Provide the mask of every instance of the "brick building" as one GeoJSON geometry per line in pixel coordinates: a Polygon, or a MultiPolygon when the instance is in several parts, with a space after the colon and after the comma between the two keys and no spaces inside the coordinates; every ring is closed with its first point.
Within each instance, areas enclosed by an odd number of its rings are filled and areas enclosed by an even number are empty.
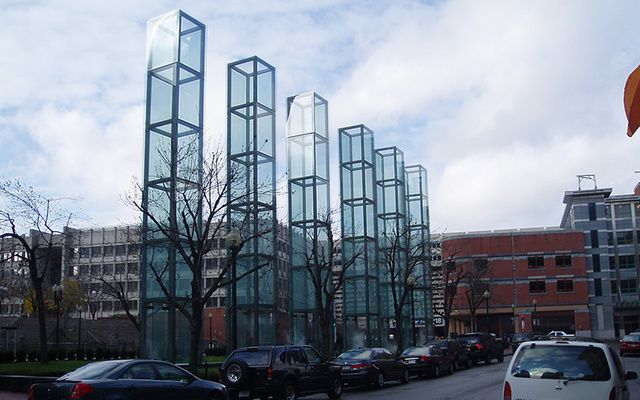
{"type": "Polygon", "coordinates": [[[449,331],[458,333],[473,330],[489,330],[499,335],[523,331],[547,332],[551,330],[561,330],[573,332],[580,335],[591,335],[589,312],[587,264],[585,256],[584,235],[580,232],[552,228],[546,229],[507,230],[485,232],[451,233],[444,236],[442,248],[443,268],[450,270],[449,281],[454,270],[470,278],[460,280],[454,298],[449,331]],[[473,315],[475,311],[475,325],[473,315]]]}

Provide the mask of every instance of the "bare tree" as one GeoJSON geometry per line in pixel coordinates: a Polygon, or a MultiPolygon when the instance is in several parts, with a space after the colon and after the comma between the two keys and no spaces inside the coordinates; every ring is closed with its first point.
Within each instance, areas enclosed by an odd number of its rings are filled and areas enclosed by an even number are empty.
{"type": "MultiPolygon", "coordinates": [[[[39,326],[40,358],[42,363],[48,363],[47,350],[47,337],[45,311],[44,281],[57,259],[55,252],[58,238],[61,233],[60,227],[69,225],[73,214],[64,210],[61,206],[62,199],[48,198],[36,193],[32,187],[23,185],[17,180],[0,183],[0,197],[5,198],[5,204],[0,211],[0,232],[5,231],[0,236],[0,241],[12,241],[17,244],[20,249],[9,253],[9,257],[23,261],[28,268],[29,276],[35,299],[34,304],[39,326]],[[23,231],[32,227],[29,237],[23,236],[23,231]]],[[[6,261],[6,256],[0,255],[0,264],[6,261]]],[[[2,248],[8,247],[3,244],[2,248]]]]}
{"type": "Polygon", "coordinates": [[[444,329],[445,335],[449,335],[450,319],[453,311],[456,304],[455,300],[458,292],[458,288],[467,275],[467,270],[461,264],[457,263],[455,255],[449,255],[446,260],[442,264],[442,274],[443,306],[442,313],[440,314],[444,321],[444,329]]]}
{"type": "Polygon", "coordinates": [[[475,259],[473,263],[467,263],[466,272],[462,281],[462,293],[466,302],[470,315],[470,323],[472,331],[478,331],[479,328],[477,318],[477,312],[481,305],[487,300],[484,296],[485,291],[490,290],[490,283],[486,259],[475,259]]]}
{"type": "MultiPolygon", "coordinates": [[[[423,282],[426,278],[425,271],[421,268],[430,258],[429,244],[427,238],[421,238],[417,231],[412,231],[408,222],[387,233],[381,233],[383,244],[381,248],[379,261],[381,270],[381,284],[389,286],[393,309],[394,318],[396,323],[396,331],[397,353],[400,354],[404,348],[404,339],[403,318],[407,312],[406,308],[410,303],[411,286],[417,282],[423,282]]],[[[410,322],[415,325],[415,320],[410,322]]]]}
{"type": "MultiPolygon", "coordinates": [[[[212,238],[225,236],[227,209],[230,203],[244,199],[247,194],[245,190],[247,180],[252,178],[245,176],[244,171],[231,168],[227,170],[227,156],[220,148],[207,153],[204,158],[202,167],[198,164],[197,147],[187,147],[180,150],[174,167],[178,169],[178,178],[167,184],[171,187],[156,196],[149,195],[146,204],[140,196],[144,191],[142,185],[137,184],[135,193],[128,196],[128,202],[147,219],[149,228],[148,235],[168,242],[175,250],[177,258],[186,265],[190,273],[190,291],[186,297],[178,297],[169,288],[166,282],[169,266],[166,260],[148,258],[146,267],[169,303],[177,309],[189,323],[190,339],[189,368],[193,370],[199,364],[201,353],[201,335],[203,323],[203,311],[207,302],[216,291],[231,284],[230,272],[232,263],[226,263],[219,268],[219,275],[211,280],[211,285],[205,289],[203,276],[205,263],[205,255],[214,249],[212,238]]],[[[260,225],[265,229],[242,238],[241,249],[246,242],[266,233],[274,228],[276,221],[261,221],[260,225]]],[[[254,272],[265,265],[258,265],[238,275],[236,281],[254,272]]],[[[270,190],[268,186],[258,181],[258,190],[270,190]]],[[[171,165],[169,157],[165,157],[164,164],[171,165]]],[[[239,224],[252,221],[233,221],[239,224]]]]}
{"type": "Polygon", "coordinates": [[[361,250],[353,254],[347,259],[343,261],[340,269],[334,272],[335,256],[338,252],[340,244],[336,237],[336,230],[331,217],[338,211],[334,209],[326,212],[322,219],[327,229],[326,242],[317,237],[309,237],[308,242],[313,244],[304,255],[306,268],[312,283],[314,300],[315,314],[320,326],[319,349],[325,357],[330,357],[332,352],[331,330],[333,326],[334,304],[336,296],[343,288],[345,274],[348,270],[362,254],[361,250]]]}

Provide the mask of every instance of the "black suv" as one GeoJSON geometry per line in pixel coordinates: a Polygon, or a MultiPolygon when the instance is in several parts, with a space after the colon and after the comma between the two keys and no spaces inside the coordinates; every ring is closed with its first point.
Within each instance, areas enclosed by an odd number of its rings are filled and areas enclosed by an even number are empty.
{"type": "Polygon", "coordinates": [[[272,395],[276,400],[295,400],[301,395],[320,393],[326,393],[332,399],[338,399],[342,393],[342,384],[340,372],[340,367],[334,365],[327,361],[311,346],[278,345],[240,348],[231,353],[220,368],[222,381],[227,387],[232,398],[257,398],[266,399],[272,395]]]}
{"type": "Polygon", "coordinates": [[[487,364],[490,364],[492,359],[497,359],[499,363],[504,361],[504,350],[501,341],[497,341],[491,334],[483,333],[468,333],[457,336],[457,338],[461,343],[465,345],[469,353],[471,360],[475,364],[479,361],[483,361],[487,364]]]}

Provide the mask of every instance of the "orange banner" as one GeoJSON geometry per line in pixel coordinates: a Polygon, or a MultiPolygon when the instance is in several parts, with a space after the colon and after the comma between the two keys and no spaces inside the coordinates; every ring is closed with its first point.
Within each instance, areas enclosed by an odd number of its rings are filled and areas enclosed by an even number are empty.
{"type": "Polygon", "coordinates": [[[640,78],[640,65],[629,76],[625,85],[624,94],[624,105],[628,123],[627,135],[631,137],[640,126],[640,92],[639,88],[640,78]]]}

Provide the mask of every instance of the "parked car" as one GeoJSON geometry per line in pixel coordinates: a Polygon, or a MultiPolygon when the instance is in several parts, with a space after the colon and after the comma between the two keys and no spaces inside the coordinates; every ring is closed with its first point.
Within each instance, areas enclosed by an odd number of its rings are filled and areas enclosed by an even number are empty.
{"type": "Polygon", "coordinates": [[[435,345],[448,357],[453,366],[453,370],[458,370],[463,367],[468,368],[471,366],[471,360],[468,349],[458,341],[453,339],[446,339],[427,343],[427,345],[435,345]]]}
{"type": "Polygon", "coordinates": [[[168,399],[201,400],[228,400],[229,396],[224,385],[218,383],[200,379],[183,369],[167,362],[152,360],[113,360],[89,363],[51,382],[34,384],[28,390],[28,400],[72,399],[77,400],[112,399],[168,399]]]}
{"type": "Polygon", "coordinates": [[[430,345],[417,347],[410,347],[403,351],[401,355],[401,360],[405,363],[410,374],[420,376],[430,375],[434,377],[439,377],[443,371],[453,375],[453,364],[450,358],[442,352],[438,346],[430,345]]]}
{"type": "Polygon", "coordinates": [[[332,400],[340,397],[342,393],[342,382],[340,374],[340,368],[325,359],[311,346],[293,346],[277,345],[240,348],[232,352],[223,363],[220,368],[222,381],[227,387],[232,398],[252,398],[256,397],[265,398],[273,395],[275,399],[294,400],[300,396],[319,393],[326,393],[332,400]]]}
{"type": "Polygon", "coordinates": [[[483,361],[486,364],[490,364],[492,359],[496,358],[498,362],[504,362],[504,350],[501,343],[497,342],[492,335],[485,333],[466,333],[458,336],[457,339],[466,346],[473,364],[483,361]]]}
{"type": "Polygon", "coordinates": [[[404,383],[408,383],[409,379],[409,373],[404,363],[398,360],[389,350],[382,348],[360,348],[348,350],[340,355],[332,362],[340,367],[343,383],[351,385],[373,385],[378,388],[383,387],[387,381],[394,380],[398,380],[404,383]]]}
{"type": "Polygon", "coordinates": [[[525,342],[519,346],[511,361],[506,373],[503,385],[503,399],[526,399],[530,400],[553,399],[581,400],[588,399],[603,399],[630,400],[630,395],[627,380],[638,378],[635,372],[625,372],[621,362],[615,351],[605,344],[592,341],[547,340],[541,341],[525,342]]]}
{"type": "Polygon", "coordinates": [[[552,338],[564,337],[568,337],[575,336],[562,331],[550,331],[547,335],[547,337],[552,338]]]}
{"type": "Polygon", "coordinates": [[[517,333],[513,335],[511,346],[512,347],[512,351],[515,352],[521,343],[525,342],[526,341],[530,341],[534,339],[534,334],[532,333],[517,333]]]}
{"type": "Polygon", "coordinates": [[[620,356],[627,354],[640,354],[640,333],[631,333],[633,334],[626,335],[621,339],[620,344],[620,356]]]}

